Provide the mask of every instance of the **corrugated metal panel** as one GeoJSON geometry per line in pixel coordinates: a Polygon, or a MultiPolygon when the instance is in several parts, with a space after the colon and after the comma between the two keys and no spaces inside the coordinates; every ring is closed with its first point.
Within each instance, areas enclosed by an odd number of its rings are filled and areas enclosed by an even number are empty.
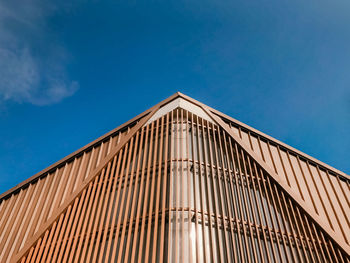
{"type": "Polygon", "coordinates": [[[350,180],[344,176],[336,173],[332,170],[330,170],[314,161],[287,148],[267,138],[233,122],[230,122],[232,130],[241,138],[243,142],[264,160],[290,187],[295,190],[306,203],[311,204],[313,209],[319,217],[325,219],[329,225],[336,233],[340,233],[343,239],[346,243],[350,244],[350,226],[349,222],[350,208],[350,180]]]}
{"type": "Polygon", "coordinates": [[[221,128],[186,111],[178,109],[148,125],[137,132],[115,156],[111,159],[97,176],[32,246],[21,262],[229,262],[349,262],[349,258],[274,180],[253,158],[221,128]]]}

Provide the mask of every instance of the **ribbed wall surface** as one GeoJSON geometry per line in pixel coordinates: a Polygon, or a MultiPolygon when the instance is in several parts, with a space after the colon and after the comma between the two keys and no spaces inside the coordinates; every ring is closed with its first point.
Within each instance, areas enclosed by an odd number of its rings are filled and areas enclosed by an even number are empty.
{"type": "Polygon", "coordinates": [[[96,168],[103,159],[112,149],[116,147],[126,130],[122,133],[118,133],[108,137],[102,142],[100,142],[77,155],[73,158],[62,163],[58,167],[54,167],[48,174],[44,174],[37,179],[33,181],[27,186],[22,188],[4,199],[0,200],[0,262],[5,262],[18,252],[24,245],[40,228],[50,217],[70,196],[77,188],[81,184],[82,184],[90,172],[96,168]]]}
{"type": "Polygon", "coordinates": [[[28,256],[22,261],[64,262],[144,262],[145,258],[162,262],[166,257],[166,240],[168,229],[168,217],[169,203],[168,199],[169,187],[169,173],[168,169],[170,161],[170,118],[163,117],[137,132],[131,139],[88,186],[82,193],[54,223],[30,250],[28,256]]]}
{"type": "Polygon", "coordinates": [[[138,131],[110,161],[73,202],[31,247],[21,262],[219,262],[350,262],[348,257],[251,156],[221,128],[186,111],[178,109],[166,115],[138,131]]]}
{"type": "Polygon", "coordinates": [[[282,178],[304,201],[312,207],[318,216],[327,223],[331,229],[340,234],[346,243],[350,244],[350,180],[347,178],[319,165],[313,161],[308,159],[293,151],[289,150],[285,147],[267,138],[249,130],[235,123],[231,122],[231,128],[243,141],[248,146],[282,178]]]}

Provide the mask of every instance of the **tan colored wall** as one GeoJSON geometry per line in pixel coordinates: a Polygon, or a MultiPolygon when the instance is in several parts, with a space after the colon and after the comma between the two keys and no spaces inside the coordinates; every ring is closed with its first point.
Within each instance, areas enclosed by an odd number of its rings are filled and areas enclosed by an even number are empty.
{"type": "MultiPolygon", "coordinates": [[[[249,153],[222,128],[211,122],[200,118],[184,110],[175,110],[148,125],[134,134],[125,132],[105,139],[54,168],[0,201],[0,262],[9,262],[24,247],[29,246],[20,262],[46,261],[51,262],[197,262],[283,262],[287,261],[336,262],[340,258],[350,262],[346,254],[276,180],[249,153]],[[84,187],[65,208],[64,205],[81,185],[84,187]],[[103,168],[95,173],[91,181],[86,179],[103,163],[103,168]],[[54,216],[63,207],[62,213],[54,216]],[[50,226],[43,228],[48,221],[50,226]]],[[[315,213],[348,243],[349,181],[339,180],[340,176],[277,144],[236,126],[232,128],[252,150],[272,168],[303,201],[314,209],[315,213]]]]}
{"type": "Polygon", "coordinates": [[[270,140],[232,122],[232,129],[243,141],[248,146],[270,166],[294,191],[298,193],[303,200],[312,207],[318,216],[328,223],[328,224],[335,232],[340,234],[346,243],[350,244],[350,227],[349,223],[350,215],[350,180],[302,156],[297,153],[282,146],[270,140]]]}

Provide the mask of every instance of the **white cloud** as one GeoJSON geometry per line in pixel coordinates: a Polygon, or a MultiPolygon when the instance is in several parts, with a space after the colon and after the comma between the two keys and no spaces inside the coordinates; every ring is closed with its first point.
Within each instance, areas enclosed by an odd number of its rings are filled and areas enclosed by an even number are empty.
{"type": "Polygon", "coordinates": [[[39,0],[19,1],[16,0],[5,3],[0,1],[0,103],[6,101],[24,102],[39,105],[46,105],[58,102],[67,97],[71,96],[75,93],[79,86],[77,82],[70,80],[64,68],[67,63],[67,55],[63,47],[57,45],[55,39],[52,39],[52,33],[47,27],[45,22],[49,15],[58,8],[52,6],[48,6],[39,0]],[[40,52],[33,52],[36,50],[40,50],[40,52]],[[46,38],[46,35],[51,37],[46,38]]]}

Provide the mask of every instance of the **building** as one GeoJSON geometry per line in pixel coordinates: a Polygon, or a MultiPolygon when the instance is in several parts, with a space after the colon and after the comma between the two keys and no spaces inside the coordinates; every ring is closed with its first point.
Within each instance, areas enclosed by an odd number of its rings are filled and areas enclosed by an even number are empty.
{"type": "Polygon", "coordinates": [[[126,123],[42,171],[0,196],[0,262],[350,262],[350,176],[343,173],[283,143],[180,93],[177,93],[126,123]]]}

